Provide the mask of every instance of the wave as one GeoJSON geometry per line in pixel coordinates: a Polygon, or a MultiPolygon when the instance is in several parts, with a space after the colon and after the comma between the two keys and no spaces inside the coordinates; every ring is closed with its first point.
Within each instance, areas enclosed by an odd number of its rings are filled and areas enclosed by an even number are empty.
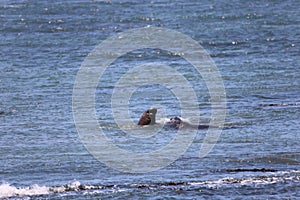
{"type": "Polygon", "coordinates": [[[2,183],[4,184],[0,185],[0,198],[5,198],[21,196],[29,196],[42,195],[49,194],[49,187],[43,186],[34,185],[29,187],[21,188],[14,187],[7,183],[2,183]]]}
{"type": "Polygon", "coordinates": [[[18,188],[9,184],[10,183],[2,183],[2,185],[0,185],[0,199],[4,198],[19,197],[30,196],[49,195],[58,193],[62,193],[74,191],[99,190],[103,189],[101,190],[112,188],[116,185],[107,185],[103,186],[91,185],[84,185],[82,184],[78,181],[74,181],[73,183],[61,186],[40,186],[36,184],[33,185],[29,187],[18,188]]]}
{"type": "MultiPolygon", "coordinates": [[[[38,196],[46,195],[63,194],[69,192],[83,192],[92,193],[96,191],[100,193],[110,193],[121,192],[138,189],[140,190],[144,189],[161,190],[166,188],[177,189],[183,189],[193,187],[207,188],[212,189],[212,188],[229,187],[236,186],[234,187],[251,186],[257,187],[259,185],[264,185],[280,183],[285,183],[285,184],[289,182],[297,184],[300,183],[300,171],[292,170],[294,171],[280,171],[276,172],[266,171],[267,173],[261,174],[258,176],[235,177],[230,177],[230,176],[216,180],[197,181],[187,182],[164,182],[148,184],[107,185],[87,185],[81,184],[78,180],[70,184],[59,186],[45,186],[33,185],[29,187],[18,188],[7,183],[3,183],[0,186],[0,198],[12,198],[38,196]]],[[[250,170],[240,170],[240,169],[236,171],[230,170],[229,169],[230,173],[235,172],[237,173],[242,172],[250,170]]],[[[261,173],[265,171],[262,169],[261,173]]]]}

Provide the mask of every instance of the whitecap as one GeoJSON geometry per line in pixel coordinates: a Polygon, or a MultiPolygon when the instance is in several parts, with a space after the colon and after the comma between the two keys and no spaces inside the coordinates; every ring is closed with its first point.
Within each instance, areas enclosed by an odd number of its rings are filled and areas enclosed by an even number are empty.
{"type": "Polygon", "coordinates": [[[29,187],[19,188],[18,188],[7,183],[2,183],[0,186],[0,198],[7,198],[17,196],[25,196],[42,195],[49,194],[49,187],[36,185],[36,184],[29,187]]]}

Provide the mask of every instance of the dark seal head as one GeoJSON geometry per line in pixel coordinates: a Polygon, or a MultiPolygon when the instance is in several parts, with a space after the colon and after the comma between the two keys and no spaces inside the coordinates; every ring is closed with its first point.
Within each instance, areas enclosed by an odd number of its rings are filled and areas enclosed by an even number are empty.
{"type": "Polygon", "coordinates": [[[183,127],[183,123],[181,119],[178,117],[173,117],[175,118],[170,118],[170,120],[171,121],[167,122],[166,126],[167,125],[172,128],[179,129],[183,127]]]}
{"type": "Polygon", "coordinates": [[[151,125],[155,124],[155,118],[157,111],[157,109],[155,108],[150,108],[150,109],[144,112],[141,117],[138,123],[138,125],[142,126],[147,125],[151,125]]]}

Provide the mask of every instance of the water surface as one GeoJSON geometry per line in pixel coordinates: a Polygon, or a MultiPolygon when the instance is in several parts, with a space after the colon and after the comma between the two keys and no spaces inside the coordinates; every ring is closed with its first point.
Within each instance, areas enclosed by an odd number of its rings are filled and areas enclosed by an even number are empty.
{"type": "MultiPolygon", "coordinates": [[[[50,2],[49,1],[0,1],[0,44],[1,48],[0,65],[0,181],[0,198],[23,198],[80,199],[125,199],[144,198],[155,199],[159,198],[192,199],[206,198],[227,199],[253,198],[257,199],[276,198],[299,198],[300,163],[299,138],[300,98],[299,47],[300,5],[298,1],[188,1],[86,1],[74,0],[50,2]],[[172,164],[160,170],[142,174],[130,174],[117,171],[106,166],[90,155],[80,140],[75,127],[72,112],[72,94],[75,78],[81,64],[90,51],[108,37],[131,28],[138,28],[147,26],[162,27],[182,32],[197,41],[207,50],[219,69],[223,79],[227,97],[227,105],[226,128],[212,151],[204,158],[199,159],[198,155],[206,130],[199,131],[188,151],[172,164]]],[[[192,83],[197,93],[203,122],[207,123],[210,118],[209,94],[203,80],[196,75],[190,65],[181,58],[155,49],[127,53],[111,65],[97,89],[95,109],[100,125],[106,127],[106,134],[125,149],[128,138],[117,130],[110,109],[110,99],[114,82],[131,67],[152,62],[160,62],[176,68],[192,83]]],[[[163,87],[153,85],[141,88],[134,94],[130,103],[130,112],[134,120],[138,120],[141,111],[154,104],[168,108],[167,112],[168,116],[180,115],[178,100],[163,87]],[[160,94],[151,99],[153,93],[160,94]]],[[[164,145],[168,141],[169,137],[161,137],[156,146],[164,145]]],[[[145,144],[141,143],[136,150],[143,149],[145,144]]]]}

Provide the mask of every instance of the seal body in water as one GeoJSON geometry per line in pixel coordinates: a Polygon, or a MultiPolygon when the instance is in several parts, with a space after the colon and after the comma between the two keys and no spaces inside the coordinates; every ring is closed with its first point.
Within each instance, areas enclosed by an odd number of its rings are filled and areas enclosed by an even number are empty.
{"type": "Polygon", "coordinates": [[[195,125],[191,124],[188,122],[183,120],[179,117],[173,117],[175,118],[170,118],[170,121],[167,122],[166,125],[172,128],[179,129],[186,127],[187,128],[204,129],[208,129],[209,127],[209,125],[195,125]]]}
{"type": "MultiPolygon", "coordinates": [[[[171,128],[180,129],[184,127],[200,129],[208,129],[209,127],[209,125],[193,125],[179,117],[176,117],[168,119],[164,125],[171,128]]],[[[139,126],[150,125],[154,125],[156,122],[156,117],[157,109],[155,108],[151,108],[149,109],[143,113],[138,123],[139,126]]]]}

